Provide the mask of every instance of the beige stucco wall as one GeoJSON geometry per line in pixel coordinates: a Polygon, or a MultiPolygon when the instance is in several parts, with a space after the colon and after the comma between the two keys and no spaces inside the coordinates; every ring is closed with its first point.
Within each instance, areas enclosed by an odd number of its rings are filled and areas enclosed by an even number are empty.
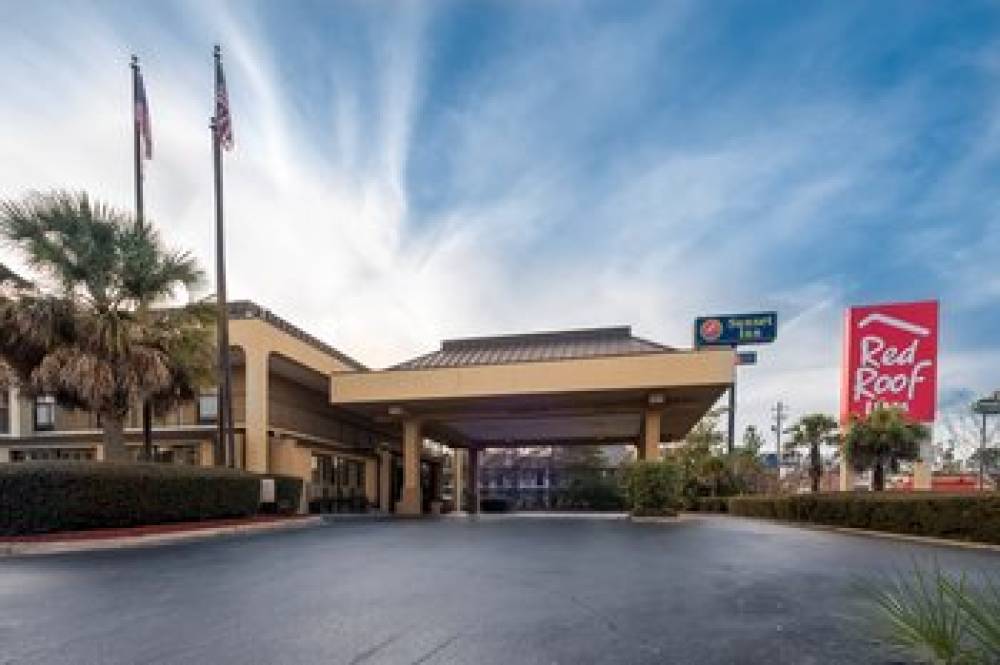
{"type": "Polygon", "coordinates": [[[404,402],[412,400],[458,397],[484,397],[511,394],[530,394],[664,388],[676,386],[696,386],[728,384],[733,380],[734,354],[729,350],[699,351],[592,358],[471,367],[334,374],[331,378],[331,401],[336,404],[371,402],[404,402]]]}
{"type": "Polygon", "coordinates": [[[340,432],[340,425],[334,415],[326,394],[309,388],[284,377],[279,376],[272,373],[269,379],[269,423],[272,428],[277,427],[295,431],[326,439],[337,439],[340,432]]]}
{"type": "Polygon", "coordinates": [[[298,446],[296,439],[289,437],[279,437],[274,439],[271,454],[271,458],[273,466],[272,472],[274,473],[298,477],[303,480],[303,489],[301,505],[299,507],[299,512],[307,512],[308,506],[308,493],[307,488],[311,478],[311,452],[306,448],[298,446]]]}
{"type": "MultiPolygon", "coordinates": [[[[269,459],[275,459],[268,454],[268,430],[270,422],[269,373],[268,361],[272,354],[278,354],[303,366],[325,375],[350,369],[344,362],[299,339],[284,332],[261,320],[249,319],[230,321],[230,343],[242,350],[244,358],[244,369],[239,392],[242,396],[240,407],[234,407],[234,417],[239,414],[246,428],[246,469],[260,474],[269,472],[269,459]]],[[[234,397],[238,394],[234,385],[234,397]]]]}

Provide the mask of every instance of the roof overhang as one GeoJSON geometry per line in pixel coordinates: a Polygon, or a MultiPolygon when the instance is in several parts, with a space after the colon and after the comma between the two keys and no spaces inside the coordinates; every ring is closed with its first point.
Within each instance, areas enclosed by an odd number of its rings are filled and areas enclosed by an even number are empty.
{"type": "Polygon", "coordinates": [[[735,359],[730,349],[593,357],[487,365],[332,374],[330,402],[376,419],[420,418],[426,423],[428,432],[448,443],[488,445],[625,442],[638,438],[642,412],[652,407],[663,412],[663,441],[682,437],[713,404],[733,380],[735,359]]]}

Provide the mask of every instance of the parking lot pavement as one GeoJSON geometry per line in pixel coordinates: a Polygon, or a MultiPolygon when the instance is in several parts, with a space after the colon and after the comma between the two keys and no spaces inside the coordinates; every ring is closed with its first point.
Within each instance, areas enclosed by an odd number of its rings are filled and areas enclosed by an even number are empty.
{"type": "Polygon", "coordinates": [[[747,520],[700,518],[669,524],[634,524],[618,519],[503,518],[388,521],[345,520],[302,531],[233,537],[154,548],[0,560],[0,663],[57,665],[163,663],[264,664],[491,664],[689,663],[698,665],[760,663],[902,663],[872,641],[853,588],[857,580],[931,561],[953,569],[984,570],[1000,565],[1000,555],[817,531],[747,520]]]}

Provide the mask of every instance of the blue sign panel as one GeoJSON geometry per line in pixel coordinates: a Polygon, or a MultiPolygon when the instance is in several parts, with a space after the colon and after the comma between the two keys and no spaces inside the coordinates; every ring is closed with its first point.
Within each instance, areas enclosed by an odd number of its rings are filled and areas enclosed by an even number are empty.
{"type": "Polygon", "coordinates": [[[695,322],[695,346],[735,346],[745,344],[760,344],[774,342],[777,331],[777,313],[773,311],[746,314],[698,317],[695,322]]]}

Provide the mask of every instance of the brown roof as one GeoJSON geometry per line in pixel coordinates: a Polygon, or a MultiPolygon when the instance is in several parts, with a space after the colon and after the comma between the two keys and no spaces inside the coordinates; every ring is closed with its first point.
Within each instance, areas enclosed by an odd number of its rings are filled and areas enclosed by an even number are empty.
{"type": "Polygon", "coordinates": [[[356,371],[364,371],[368,369],[361,363],[335,348],[278,316],[269,310],[251,301],[242,300],[238,301],[228,301],[227,306],[229,319],[236,319],[243,320],[256,319],[264,321],[285,333],[337,359],[356,371]]]}
{"type": "Polygon", "coordinates": [[[457,339],[443,341],[440,350],[414,358],[389,368],[393,370],[423,369],[505,364],[525,362],[586,358],[604,356],[632,355],[672,351],[672,348],[633,336],[629,326],[614,327],[457,339]]]}

